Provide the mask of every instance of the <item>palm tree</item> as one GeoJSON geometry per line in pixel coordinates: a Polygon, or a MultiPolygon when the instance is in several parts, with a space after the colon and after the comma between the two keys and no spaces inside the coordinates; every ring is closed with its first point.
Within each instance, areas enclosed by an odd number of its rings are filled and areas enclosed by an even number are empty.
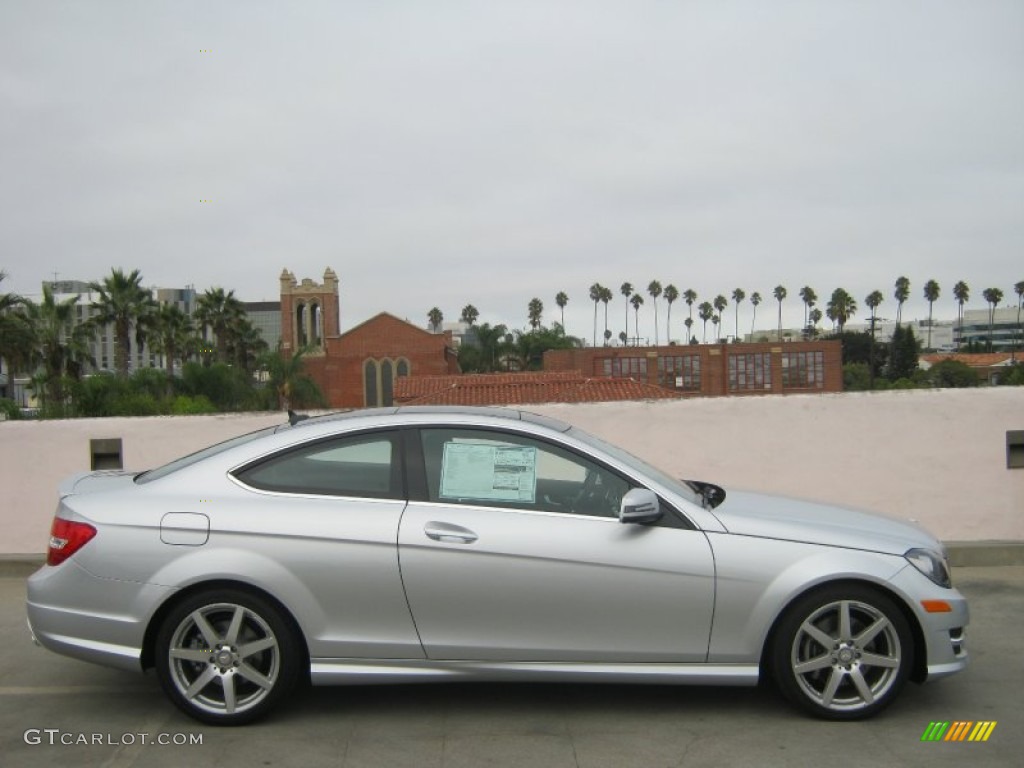
{"type": "Polygon", "coordinates": [[[629,300],[634,290],[634,288],[632,284],[628,282],[623,282],[620,287],[620,292],[625,298],[625,326],[628,337],[628,311],[630,304],[629,300]]]}
{"type": "Polygon", "coordinates": [[[782,320],[781,316],[782,312],[782,303],[787,295],[787,289],[781,285],[777,285],[773,291],[773,295],[779,303],[778,320],[778,339],[781,340],[782,326],[782,320]]]}
{"type": "Polygon", "coordinates": [[[734,302],[735,312],[735,340],[739,342],[740,338],[738,327],[738,314],[739,306],[746,297],[745,291],[740,288],[736,288],[732,293],[732,298],[734,302]]]}
{"type": "Polygon", "coordinates": [[[671,334],[670,330],[671,320],[671,306],[679,297],[679,291],[674,285],[670,284],[664,288],[664,298],[667,304],[667,312],[666,333],[667,343],[671,343],[671,334]]]}
{"type": "MultiPolygon", "coordinates": [[[[24,310],[25,300],[16,294],[0,293],[0,372],[4,371],[2,361],[7,360],[10,375],[27,364],[31,356],[32,338],[32,330],[27,321],[24,310]]],[[[0,270],[0,283],[6,278],[6,273],[0,270]]]]}
{"type": "Polygon", "coordinates": [[[684,324],[687,330],[687,344],[691,343],[692,338],[692,330],[693,320],[691,317],[687,317],[684,321],[684,324]]]}
{"type": "Polygon", "coordinates": [[[1018,297],[1018,311],[1017,315],[1018,325],[1018,342],[1011,347],[1011,359],[1014,364],[1016,362],[1015,353],[1016,349],[1021,343],[1021,339],[1024,339],[1024,329],[1021,325],[1021,310],[1024,305],[1024,281],[1019,281],[1014,285],[1014,290],[1018,297]]]}
{"type": "Polygon", "coordinates": [[[608,327],[608,306],[613,297],[612,289],[602,286],[601,297],[601,301],[604,305],[604,319],[605,327],[604,332],[605,346],[607,346],[612,334],[608,327]]]}
{"type": "Polygon", "coordinates": [[[836,288],[827,304],[826,315],[837,324],[839,333],[842,333],[846,322],[857,310],[856,301],[843,288],[836,288]]]}
{"type": "Polygon", "coordinates": [[[714,313],[714,308],[710,302],[705,301],[700,304],[698,308],[698,316],[703,322],[703,343],[706,343],[706,327],[707,321],[711,319],[714,313]]]}
{"type": "Polygon", "coordinates": [[[65,384],[69,378],[79,378],[83,364],[92,361],[90,346],[95,327],[91,321],[76,324],[74,309],[80,297],[74,296],[62,301],[55,300],[50,286],[44,284],[42,303],[25,302],[26,321],[32,330],[32,346],[29,365],[41,364],[42,399],[46,407],[63,411],[65,403],[65,384]]]}
{"type": "Polygon", "coordinates": [[[443,320],[443,312],[436,306],[427,312],[428,321],[433,332],[439,334],[443,320]]]}
{"type": "Polygon", "coordinates": [[[216,337],[217,361],[227,363],[229,356],[228,351],[229,337],[233,325],[243,313],[241,302],[234,295],[234,290],[226,291],[218,286],[207,290],[197,300],[194,316],[201,328],[209,327],[216,337]]]}
{"type": "Polygon", "coordinates": [[[872,338],[874,340],[876,324],[876,309],[885,300],[882,292],[878,290],[873,290],[865,299],[865,305],[871,310],[870,321],[870,327],[872,338]]]}
{"type": "Polygon", "coordinates": [[[164,356],[169,388],[173,378],[175,361],[184,357],[187,352],[193,329],[191,320],[176,304],[161,304],[154,317],[152,333],[152,345],[156,351],[164,356]]]}
{"type": "MultiPolygon", "coordinates": [[[[626,346],[627,341],[628,339],[626,331],[621,331],[618,337],[622,346],[626,346]]],[[[627,305],[627,313],[628,311],[628,303],[627,305]]],[[[627,323],[628,321],[628,313],[627,315],[627,323]]]]}
{"type": "Polygon", "coordinates": [[[713,326],[713,333],[716,340],[721,338],[718,333],[718,328],[721,318],[719,314],[713,314],[711,319],[713,326]]]}
{"type": "Polygon", "coordinates": [[[659,281],[653,279],[649,284],[647,289],[649,294],[654,300],[653,304],[654,308],[655,330],[655,346],[658,346],[659,339],[658,336],[658,326],[657,299],[662,293],[662,287],[659,281]]]}
{"type": "Polygon", "coordinates": [[[120,376],[126,377],[129,369],[131,335],[134,328],[137,347],[141,350],[155,307],[151,292],[141,286],[142,276],[137,268],[127,275],[120,269],[114,268],[111,275],[98,282],[92,282],[89,286],[91,291],[98,293],[98,298],[92,302],[95,324],[100,325],[113,325],[115,345],[114,356],[116,370],[120,376]]]}
{"type": "Polygon", "coordinates": [[[228,359],[233,360],[239,368],[253,375],[258,365],[260,357],[268,351],[268,346],[261,333],[246,315],[241,314],[232,321],[228,331],[228,359]]]}
{"type": "Polygon", "coordinates": [[[601,300],[603,293],[603,286],[599,283],[595,283],[590,286],[589,293],[589,297],[594,303],[593,339],[593,346],[596,347],[597,327],[597,318],[598,304],[601,300]]]}
{"type": "Polygon", "coordinates": [[[635,336],[637,345],[639,345],[639,308],[644,302],[643,296],[639,292],[634,294],[630,300],[635,312],[635,336]]]}
{"type": "Polygon", "coordinates": [[[476,342],[479,350],[478,363],[480,372],[492,372],[498,369],[498,365],[506,351],[505,339],[507,332],[507,327],[501,324],[495,326],[485,323],[476,328],[476,342]]]}
{"type": "Polygon", "coordinates": [[[278,410],[288,411],[293,407],[326,406],[326,401],[319,387],[311,377],[304,372],[304,348],[291,355],[283,355],[279,350],[262,355],[259,366],[267,373],[267,385],[276,395],[278,410]]]}
{"type": "Polygon", "coordinates": [[[902,312],[902,304],[909,298],[910,290],[910,280],[904,276],[899,276],[895,282],[895,289],[894,296],[898,303],[896,323],[897,327],[901,324],[902,312]]]}
{"type": "Polygon", "coordinates": [[[1003,296],[1003,292],[997,288],[988,288],[983,291],[983,297],[990,306],[989,313],[989,335],[988,350],[992,352],[993,346],[993,335],[994,313],[998,305],[1002,300],[1003,296]]]}
{"type": "Polygon", "coordinates": [[[929,324],[927,340],[927,349],[931,350],[932,317],[933,303],[939,298],[940,292],[940,287],[936,280],[931,279],[926,282],[924,289],[924,296],[929,304],[929,324]]]}
{"type": "Polygon", "coordinates": [[[471,328],[479,317],[479,312],[475,306],[471,304],[467,304],[462,310],[460,318],[462,322],[466,323],[471,328]]]}
{"type": "MultiPolygon", "coordinates": [[[[714,300],[713,305],[720,317],[726,307],[728,302],[724,295],[717,295],[714,300]]],[[[720,338],[717,331],[717,327],[718,323],[712,323],[715,327],[715,337],[716,341],[720,338]]]]}
{"type": "Polygon", "coordinates": [[[958,325],[959,331],[957,337],[957,350],[959,350],[960,343],[962,335],[962,330],[964,309],[964,305],[969,299],[970,290],[968,284],[964,281],[959,281],[954,285],[953,292],[954,296],[958,304],[958,325]]]}
{"type": "Polygon", "coordinates": [[[811,324],[812,332],[812,336],[816,337],[818,333],[817,326],[820,322],[823,316],[822,310],[816,307],[809,312],[809,320],[811,324]]]}
{"type": "Polygon", "coordinates": [[[699,295],[692,289],[686,289],[683,293],[683,298],[688,307],[689,311],[688,315],[690,320],[690,327],[693,323],[693,306],[699,295]]]}
{"type": "Polygon", "coordinates": [[[877,307],[883,302],[884,298],[881,290],[873,290],[865,299],[865,303],[871,311],[870,322],[871,341],[869,351],[869,387],[873,390],[875,371],[875,347],[876,313],[877,307]]]}
{"type": "Polygon", "coordinates": [[[561,291],[556,294],[555,301],[560,310],[561,316],[561,321],[560,323],[564,329],[565,325],[564,320],[564,310],[569,300],[568,295],[563,291],[561,291]]]}
{"type": "Polygon", "coordinates": [[[529,323],[532,329],[535,330],[540,327],[543,313],[543,302],[537,297],[531,299],[528,305],[528,313],[529,323]]]}
{"type": "Polygon", "coordinates": [[[818,298],[814,289],[809,286],[805,286],[799,291],[799,295],[805,305],[804,326],[806,328],[809,322],[809,312],[815,305],[818,298]]]}
{"type": "Polygon", "coordinates": [[[751,296],[750,301],[753,307],[751,330],[751,338],[753,339],[755,320],[756,322],[756,310],[758,306],[762,301],[761,293],[754,291],[751,296]]]}

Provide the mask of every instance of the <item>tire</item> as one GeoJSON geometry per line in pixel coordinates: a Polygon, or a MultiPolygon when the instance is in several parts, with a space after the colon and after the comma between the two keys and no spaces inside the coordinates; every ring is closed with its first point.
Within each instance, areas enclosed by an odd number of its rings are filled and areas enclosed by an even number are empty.
{"type": "Polygon", "coordinates": [[[286,697],[296,684],[302,657],[295,632],[278,608],[265,599],[241,590],[226,589],[205,591],[188,597],[172,609],[161,624],[156,637],[156,667],[161,686],[176,706],[192,718],[211,725],[240,725],[252,722],[266,715],[286,697]]]}
{"type": "Polygon", "coordinates": [[[865,585],[835,585],[816,591],[799,599],[786,611],[777,627],[769,659],[771,676],[780,691],[792,704],[817,717],[833,720],[852,720],[870,717],[888,706],[901,690],[914,663],[914,647],[910,627],[903,613],[892,599],[865,585]]]}

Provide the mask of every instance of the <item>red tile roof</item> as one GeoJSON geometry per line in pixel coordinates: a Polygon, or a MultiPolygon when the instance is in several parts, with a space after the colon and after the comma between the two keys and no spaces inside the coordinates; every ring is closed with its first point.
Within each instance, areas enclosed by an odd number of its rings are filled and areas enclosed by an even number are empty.
{"type": "Polygon", "coordinates": [[[930,365],[934,365],[945,360],[956,360],[964,363],[973,368],[986,368],[1009,364],[1011,357],[1011,353],[930,353],[920,355],[920,360],[925,361],[930,365]]]}
{"type": "Polygon", "coordinates": [[[673,399],[683,396],[677,392],[631,379],[611,378],[587,378],[577,371],[488,374],[469,374],[446,376],[401,377],[395,380],[394,399],[397,404],[426,405],[498,405],[535,404],[559,402],[595,402],[629,400],[673,399]]]}

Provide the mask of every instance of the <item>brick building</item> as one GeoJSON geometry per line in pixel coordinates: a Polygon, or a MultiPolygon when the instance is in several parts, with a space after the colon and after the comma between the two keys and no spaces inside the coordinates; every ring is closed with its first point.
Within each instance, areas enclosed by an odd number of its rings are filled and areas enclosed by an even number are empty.
{"type": "Polygon", "coordinates": [[[450,332],[436,334],[428,332],[385,312],[380,313],[343,334],[340,330],[339,282],[336,274],[328,267],[321,284],[305,278],[300,282],[286,268],[280,276],[281,308],[281,350],[286,355],[305,347],[305,371],[316,381],[331,407],[344,408],[372,407],[393,404],[395,381],[402,376],[454,374],[459,370],[450,332]]]}
{"type": "Polygon", "coordinates": [[[472,374],[462,374],[450,376],[415,376],[398,379],[395,383],[394,398],[396,404],[423,405],[452,405],[465,406],[514,405],[672,399],[683,397],[680,393],[629,378],[611,378],[586,376],[579,371],[472,374]]]}
{"type": "Polygon", "coordinates": [[[677,345],[654,347],[595,347],[547,351],[544,356],[544,371],[581,371],[584,375],[612,378],[629,378],[670,389],[685,395],[719,396],[745,394],[839,392],[843,389],[841,345],[839,341],[802,341],[798,342],[746,343],[701,345],[677,345]]]}

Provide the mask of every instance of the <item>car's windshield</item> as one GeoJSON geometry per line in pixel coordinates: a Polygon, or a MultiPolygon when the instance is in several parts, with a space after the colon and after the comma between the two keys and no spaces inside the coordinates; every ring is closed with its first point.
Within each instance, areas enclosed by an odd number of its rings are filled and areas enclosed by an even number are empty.
{"type": "Polygon", "coordinates": [[[145,483],[153,481],[185,468],[199,461],[273,433],[280,427],[272,426],[226,440],[175,460],[158,468],[141,473],[134,478],[136,483],[145,483]]]}
{"type": "Polygon", "coordinates": [[[680,496],[698,505],[703,505],[702,497],[686,481],[673,478],[664,472],[632,454],[620,448],[576,427],[572,427],[567,433],[582,441],[594,446],[609,455],[636,469],[680,496]]]}

